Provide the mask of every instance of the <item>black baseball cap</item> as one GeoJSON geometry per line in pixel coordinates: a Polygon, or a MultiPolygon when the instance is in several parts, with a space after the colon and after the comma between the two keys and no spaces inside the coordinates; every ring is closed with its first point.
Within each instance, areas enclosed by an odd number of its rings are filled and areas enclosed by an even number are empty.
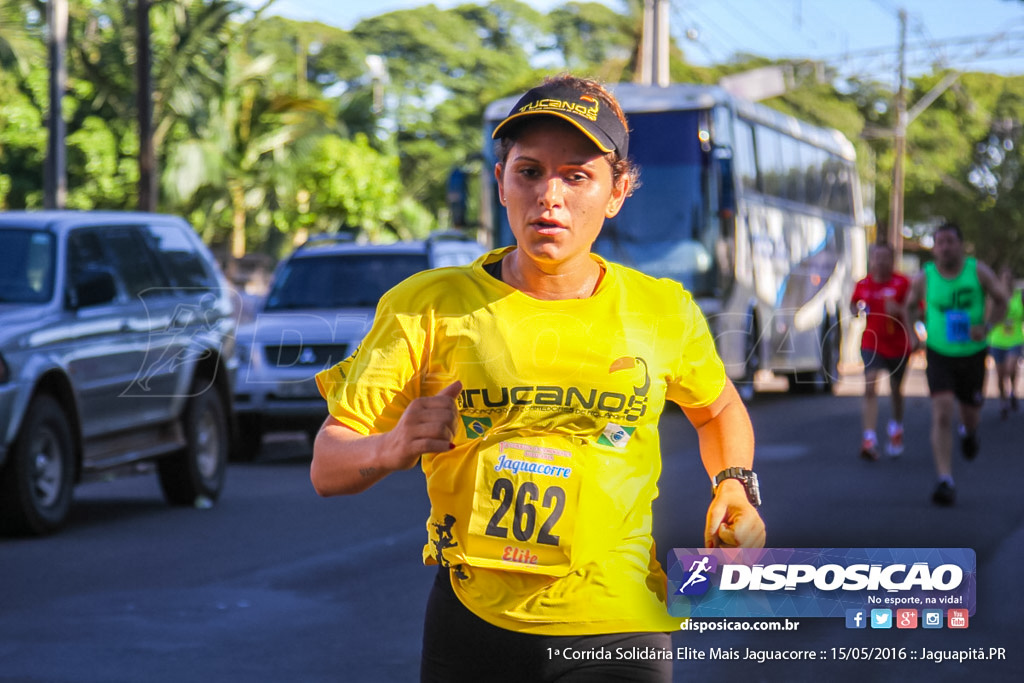
{"type": "Polygon", "coordinates": [[[531,89],[516,103],[505,119],[500,122],[492,134],[493,139],[501,138],[511,130],[512,124],[530,116],[542,115],[555,116],[571,123],[589,138],[604,153],[616,152],[621,160],[627,158],[629,137],[628,131],[614,111],[597,98],[566,83],[549,83],[531,89]]]}

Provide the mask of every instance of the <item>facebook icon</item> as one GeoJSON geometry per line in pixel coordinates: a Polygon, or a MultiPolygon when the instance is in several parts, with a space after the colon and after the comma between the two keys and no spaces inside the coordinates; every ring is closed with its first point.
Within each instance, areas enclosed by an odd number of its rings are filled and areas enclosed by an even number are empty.
{"type": "Polygon", "coordinates": [[[863,629],[867,627],[867,623],[866,610],[862,609],[846,609],[846,627],[854,629],[863,629]]]}

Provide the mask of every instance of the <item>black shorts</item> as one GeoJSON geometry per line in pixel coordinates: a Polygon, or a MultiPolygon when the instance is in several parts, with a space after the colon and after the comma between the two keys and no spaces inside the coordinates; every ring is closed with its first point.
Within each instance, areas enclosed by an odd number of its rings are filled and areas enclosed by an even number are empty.
{"type": "Polygon", "coordinates": [[[672,660],[616,657],[617,650],[632,652],[645,651],[673,652],[670,634],[657,632],[583,636],[547,636],[514,632],[492,625],[476,616],[463,605],[454,593],[448,571],[443,570],[438,573],[429,597],[426,612],[421,663],[421,683],[469,683],[509,681],[539,683],[547,681],[590,683],[613,683],[631,681],[646,683],[669,683],[672,678],[672,660]],[[611,658],[598,658],[594,654],[608,654],[611,658]]]}
{"type": "Polygon", "coordinates": [[[861,354],[864,365],[865,373],[872,371],[884,372],[892,376],[892,380],[898,385],[902,383],[902,380],[909,364],[909,356],[886,357],[873,350],[861,348],[861,354]]]}
{"type": "Polygon", "coordinates": [[[931,396],[943,392],[951,391],[960,403],[971,406],[980,407],[984,401],[984,384],[986,373],[986,360],[988,353],[987,349],[971,355],[962,357],[947,356],[936,352],[929,348],[926,353],[927,359],[927,367],[926,374],[931,396]]]}

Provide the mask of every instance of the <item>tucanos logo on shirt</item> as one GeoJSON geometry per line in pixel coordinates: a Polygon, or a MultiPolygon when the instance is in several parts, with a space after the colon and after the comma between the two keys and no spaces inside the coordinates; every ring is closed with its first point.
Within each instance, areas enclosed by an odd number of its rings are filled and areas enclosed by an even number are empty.
{"type": "Polygon", "coordinates": [[[640,384],[633,387],[635,395],[645,397],[649,392],[651,384],[651,380],[648,371],[646,361],[640,357],[621,357],[613,362],[609,368],[609,373],[613,373],[625,370],[632,371],[635,378],[639,379],[640,384]]]}
{"type": "MultiPolygon", "coordinates": [[[[562,408],[567,412],[583,413],[634,423],[646,414],[651,381],[645,359],[638,357],[620,357],[610,365],[608,373],[628,372],[634,383],[630,394],[614,391],[600,391],[595,388],[583,388],[575,386],[541,385],[525,385],[462,389],[459,400],[459,410],[470,412],[506,412],[510,408],[549,410],[562,408]]],[[[468,431],[473,438],[471,420],[483,422],[481,418],[471,418],[463,416],[468,431]]],[[[492,426],[488,420],[485,427],[492,426]]]]}

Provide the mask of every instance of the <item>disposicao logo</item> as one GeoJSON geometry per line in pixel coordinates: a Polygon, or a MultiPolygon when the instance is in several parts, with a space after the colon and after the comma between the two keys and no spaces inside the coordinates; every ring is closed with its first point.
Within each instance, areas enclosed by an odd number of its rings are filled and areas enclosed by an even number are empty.
{"type": "Polygon", "coordinates": [[[684,581],[676,593],[682,595],[702,595],[707,592],[711,584],[708,574],[715,574],[718,565],[717,558],[709,555],[693,555],[680,558],[681,566],[688,567],[684,581]]]}
{"type": "Polygon", "coordinates": [[[955,607],[972,616],[975,607],[976,559],[972,549],[861,549],[855,548],[801,549],[771,548],[765,549],[717,548],[713,549],[672,549],[668,564],[668,610],[674,616],[699,617],[734,617],[845,616],[849,627],[860,628],[849,621],[854,610],[863,611],[865,623],[870,610],[872,628],[892,628],[892,611],[897,608],[917,610],[927,607],[955,607]],[[881,614],[885,609],[891,613],[887,624],[874,621],[875,613],[881,614]]]}

